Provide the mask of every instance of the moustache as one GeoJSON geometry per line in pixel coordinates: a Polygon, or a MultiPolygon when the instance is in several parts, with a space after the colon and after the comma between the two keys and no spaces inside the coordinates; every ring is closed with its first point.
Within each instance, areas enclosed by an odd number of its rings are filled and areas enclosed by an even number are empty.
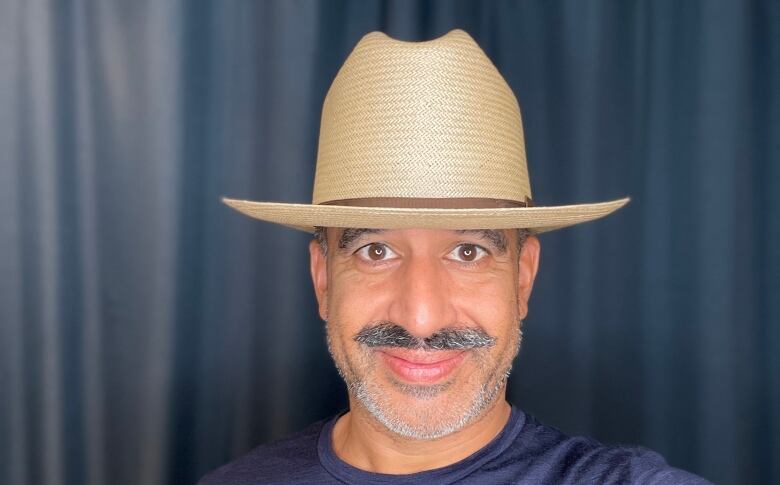
{"type": "Polygon", "coordinates": [[[383,321],[369,324],[356,334],[353,340],[370,348],[377,347],[393,347],[411,349],[438,350],[464,350],[494,346],[496,339],[480,329],[468,327],[451,327],[440,329],[428,337],[420,338],[413,335],[400,325],[389,321],[383,321]]]}

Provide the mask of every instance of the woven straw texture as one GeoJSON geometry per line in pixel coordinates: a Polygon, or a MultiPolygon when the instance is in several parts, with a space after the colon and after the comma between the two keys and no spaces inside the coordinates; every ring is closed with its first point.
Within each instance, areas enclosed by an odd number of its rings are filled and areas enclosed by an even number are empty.
{"type": "Polygon", "coordinates": [[[339,227],[484,229],[525,227],[539,233],[605,216],[625,204],[628,199],[595,204],[549,207],[507,207],[517,203],[524,204],[532,199],[519,105],[510,87],[476,42],[463,30],[454,30],[439,38],[425,42],[403,42],[379,32],[369,33],[360,40],[339,71],[328,92],[323,105],[312,205],[222,199],[225,203],[248,216],[311,232],[314,226],[339,227]],[[348,201],[364,200],[442,200],[441,208],[414,208],[414,202],[385,207],[358,207],[348,201]],[[446,199],[506,201],[495,208],[448,207],[446,199]]]}
{"type": "Polygon", "coordinates": [[[522,201],[531,198],[519,106],[510,88],[492,63],[467,33],[456,30],[429,42],[412,43],[394,40],[379,32],[370,33],[359,42],[337,75],[324,101],[313,200],[314,204],[335,200],[366,197],[417,197],[440,198],[459,197],[490,198],[522,201]]]}
{"type": "Polygon", "coordinates": [[[629,198],[606,202],[566,206],[523,208],[469,209],[430,209],[384,208],[274,203],[261,203],[243,200],[223,199],[226,204],[251,217],[313,233],[314,226],[391,229],[414,228],[449,229],[495,229],[528,228],[534,233],[545,232],[596,219],[605,216],[626,204],[629,198]]]}

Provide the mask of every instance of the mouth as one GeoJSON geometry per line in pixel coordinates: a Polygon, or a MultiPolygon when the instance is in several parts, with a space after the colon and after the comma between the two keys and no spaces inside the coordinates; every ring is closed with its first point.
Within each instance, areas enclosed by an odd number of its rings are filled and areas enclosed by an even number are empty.
{"type": "Polygon", "coordinates": [[[448,351],[435,351],[388,348],[378,350],[378,354],[393,374],[402,381],[412,384],[435,384],[447,378],[462,363],[466,356],[466,350],[448,351]]]}

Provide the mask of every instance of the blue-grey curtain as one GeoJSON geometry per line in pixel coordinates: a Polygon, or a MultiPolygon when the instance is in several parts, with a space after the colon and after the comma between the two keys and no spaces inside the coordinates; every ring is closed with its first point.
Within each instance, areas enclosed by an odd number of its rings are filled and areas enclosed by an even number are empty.
{"type": "Polygon", "coordinates": [[[603,441],[641,444],[660,451],[669,462],[724,484],[780,483],[780,3],[776,1],[369,1],[1,0],[0,5],[0,483],[69,485],[192,483],[206,471],[260,444],[345,407],[345,392],[327,354],[309,280],[305,234],[241,217],[218,202],[220,196],[306,203],[310,198],[321,104],[328,85],[353,45],[369,30],[382,30],[405,41],[430,39],[458,26],[475,36],[517,93],[523,112],[534,197],[539,205],[564,204],[633,196],[632,204],[608,219],[542,236],[542,263],[508,395],[515,404],[569,433],[586,433],[603,441]]]}

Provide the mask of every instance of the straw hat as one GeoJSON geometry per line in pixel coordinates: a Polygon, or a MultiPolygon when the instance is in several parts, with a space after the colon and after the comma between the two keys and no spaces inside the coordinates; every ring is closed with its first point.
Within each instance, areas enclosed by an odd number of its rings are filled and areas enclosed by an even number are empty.
{"type": "Polygon", "coordinates": [[[439,38],[425,42],[406,42],[393,39],[380,32],[369,33],[360,40],[336,76],[326,96],[323,107],[312,204],[261,202],[223,198],[224,203],[251,217],[311,232],[315,227],[484,229],[527,228],[537,234],[606,216],[629,202],[627,198],[602,203],[533,207],[519,106],[509,86],[476,42],[463,30],[454,30],[439,38]]]}

